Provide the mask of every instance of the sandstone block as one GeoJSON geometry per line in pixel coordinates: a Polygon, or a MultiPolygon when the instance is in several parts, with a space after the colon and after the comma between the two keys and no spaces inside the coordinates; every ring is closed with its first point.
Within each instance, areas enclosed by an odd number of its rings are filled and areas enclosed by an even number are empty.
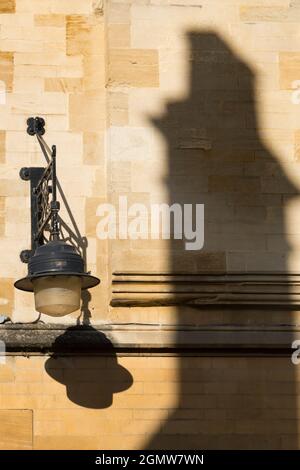
{"type": "Polygon", "coordinates": [[[158,51],[149,49],[116,49],[110,49],[108,71],[108,85],[111,86],[147,87],[157,87],[159,83],[158,51]]]}
{"type": "Polygon", "coordinates": [[[0,410],[1,429],[0,430],[0,446],[1,450],[11,450],[16,449],[21,450],[28,450],[32,449],[33,440],[32,429],[33,431],[32,420],[33,422],[32,414],[32,410],[0,410]]]}

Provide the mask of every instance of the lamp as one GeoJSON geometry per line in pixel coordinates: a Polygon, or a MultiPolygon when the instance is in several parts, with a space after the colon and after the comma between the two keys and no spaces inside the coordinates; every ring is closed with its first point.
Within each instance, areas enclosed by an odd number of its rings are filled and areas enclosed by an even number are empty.
{"type": "Polygon", "coordinates": [[[53,316],[62,316],[77,310],[80,306],[81,290],[91,288],[99,284],[100,280],[85,271],[83,258],[73,246],[60,239],[60,227],[58,213],[61,205],[57,199],[56,158],[56,146],[52,146],[51,153],[43,139],[45,122],[43,118],[37,117],[27,119],[28,126],[27,131],[28,135],[36,136],[44,154],[49,160],[47,168],[21,168],[20,173],[21,179],[30,181],[31,209],[31,250],[23,250],[20,255],[22,262],[28,263],[28,275],[15,282],[14,286],[18,289],[25,291],[34,292],[35,307],[38,312],[53,316]],[[50,233],[49,240],[46,240],[45,233],[48,229],[50,233]]]}

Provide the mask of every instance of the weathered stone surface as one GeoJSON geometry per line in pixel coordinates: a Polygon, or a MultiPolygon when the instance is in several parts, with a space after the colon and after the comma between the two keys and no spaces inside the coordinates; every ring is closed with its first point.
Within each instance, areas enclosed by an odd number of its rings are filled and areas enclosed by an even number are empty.
{"type": "Polygon", "coordinates": [[[70,78],[46,78],[45,81],[45,91],[48,92],[53,92],[74,93],[79,93],[83,91],[83,79],[81,78],[74,78],[68,77],[70,78]]]}
{"type": "Polygon", "coordinates": [[[289,19],[289,12],[288,8],[277,6],[262,6],[256,5],[258,6],[252,6],[242,5],[240,8],[240,17],[242,21],[284,21],[289,19]]]}
{"type": "Polygon", "coordinates": [[[34,21],[36,26],[43,26],[47,27],[51,26],[60,27],[64,27],[66,23],[66,19],[65,15],[57,14],[52,14],[46,15],[48,14],[43,14],[41,15],[35,15],[34,17],[34,21]]]}
{"type": "Polygon", "coordinates": [[[105,116],[105,97],[104,93],[91,92],[84,94],[71,94],[69,101],[70,123],[70,128],[72,131],[79,132],[93,131],[95,132],[100,131],[104,128],[105,116]],[[93,115],[93,119],[91,119],[91,115],[93,115]]]}
{"type": "Polygon", "coordinates": [[[104,25],[102,20],[96,17],[76,15],[67,15],[66,34],[67,55],[88,54],[94,53],[95,54],[103,54],[103,43],[100,36],[103,32],[104,25]]]}
{"type": "Polygon", "coordinates": [[[2,0],[0,6],[0,13],[14,13],[16,5],[15,6],[16,0],[2,0]]]}
{"type": "Polygon", "coordinates": [[[299,79],[300,73],[300,53],[294,52],[280,52],[279,57],[279,62],[280,84],[280,89],[290,90],[296,88],[294,82],[299,79]]]}
{"type": "Polygon", "coordinates": [[[13,83],[13,53],[11,52],[0,52],[0,62],[1,76],[1,80],[5,82],[6,87],[5,91],[7,92],[11,92],[12,91],[13,83]]]}
{"type": "MultiPolygon", "coordinates": [[[[298,283],[298,276],[286,276],[278,274],[228,274],[216,273],[190,274],[152,274],[144,272],[128,273],[124,272],[113,274],[113,288],[112,305],[119,305],[182,305],[186,304],[197,305],[220,305],[224,306],[245,305],[251,306],[259,305],[264,308],[268,308],[272,305],[298,306],[300,301],[300,293],[298,283]],[[266,284],[268,285],[268,293],[264,292],[266,284]]],[[[225,271],[225,263],[224,256],[217,254],[202,254],[198,261],[198,270],[206,271],[208,266],[216,271],[225,271]]]]}
{"type": "MultiPolygon", "coordinates": [[[[291,347],[290,341],[291,327],[270,329],[261,326],[257,329],[249,327],[214,327],[214,329],[198,327],[161,327],[148,325],[142,326],[115,326],[103,325],[102,327],[57,325],[14,325],[6,324],[0,326],[0,340],[5,341],[7,353],[20,352],[27,354],[36,352],[60,354],[72,353],[77,355],[92,354],[113,354],[119,351],[152,350],[152,352],[161,349],[171,350],[175,348],[203,351],[207,350],[224,351],[228,348],[235,348],[237,353],[241,350],[253,350],[261,348],[278,350],[288,354],[291,347]]],[[[11,380],[14,376],[10,368],[5,367],[5,382],[11,380]]],[[[195,301],[194,305],[199,307],[202,305],[195,301]]],[[[1,378],[1,366],[0,364],[0,380],[1,378]]]]}
{"type": "MultiPolygon", "coordinates": [[[[13,279],[9,278],[5,279],[2,278],[0,284],[0,296],[1,300],[0,305],[0,313],[9,316],[11,316],[13,311],[14,301],[14,294],[13,279]]],[[[5,219],[2,215],[1,219],[3,220],[3,226],[5,222],[5,219]]]]}
{"type": "Polygon", "coordinates": [[[286,273],[300,270],[299,133],[299,71],[299,0],[110,0],[3,0],[0,5],[0,164],[0,311],[20,324],[0,324],[0,338],[7,346],[6,364],[0,364],[0,448],[70,449],[219,448],[299,448],[298,417],[299,369],[290,362],[292,340],[300,335],[299,279],[286,273]],[[26,274],[26,266],[19,262],[19,252],[30,244],[29,184],[18,179],[20,166],[40,166],[44,161],[36,141],[26,134],[26,120],[33,112],[46,117],[46,142],[57,145],[59,179],[67,206],[60,211],[75,238],[87,246],[87,268],[102,279],[101,285],[85,295],[81,309],[64,318],[66,325],[54,325],[55,319],[42,315],[42,323],[24,325],[37,319],[31,294],[14,291],[13,281],[26,274]],[[109,201],[117,207],[119,195],[127,195],[129,205],[176,202],[205,205],[205,250],[187,253],[182,240],[97,240],[97,204],[109,201]],[[69,329],[80,322],[94,327],[69,329]],[[113,270],[124,272],[112,277],[113,270]]]}
{"type": "Polygon", "coordinates": [[[3,163],[5,162],[5,154],[6,148],[5,144],[6,136],[6,132],[2,130],[1,132],[0,130],[0,162],[3,163]]]}
{"type": "Polygon", "coordinates": [[[33,427],[33,417],[32,410],[19,410],[0,410],[1,429],[0,430],[0,446],[1,450],[31,450],[33,445],[33,437],[32,433],[33,427]]]}
{"type": "Polygon", "coordinates": [[[108,43],[110,48],[126,48],[130,47],[130,25],[128,24],[112,24],[109,26],[108,33],[108,43]]]}
{"type": "Polygon", "coordinates": [[[105,161],[104,151],[103,146],[104,148],[104,132],[87,132],[89,131],[83,133],[83,150],[84,154],[83,159],[85,164],[90,165],[104,165],[105,161]]]}
{"type": "Polygon", "coordinates": [[[120,49],[116,48],[110,50],[109,60],[108,81],[108,86],[120,86],[143,87],[157,87],[159,84],[158,55],[156,50],[138,49],[120,49]]]}

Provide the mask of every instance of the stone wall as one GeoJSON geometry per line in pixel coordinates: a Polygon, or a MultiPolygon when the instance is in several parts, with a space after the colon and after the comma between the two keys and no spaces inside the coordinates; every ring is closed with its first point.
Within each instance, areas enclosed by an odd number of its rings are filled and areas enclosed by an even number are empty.
{"type": "MultiPolygon", "coordinates": [[[[15,0],[0,1],[0,312],[15,323],[32,322],[38,318],[32,295],[15,290],[13,284],[28,268],[18,260],[20,251],[30,246],[29,184],[18,177],[20,167],[45,165],[38,143],[26,133],[26,118],[37,115],[46,118],[46,143],[57,145],[58,175],[61,187],[62,213],[66,232],[83,252],[88,269],[102,280],[85,300],[81,310],[62,319],[66,324],[125,325],[132,345],[144,346],[143,328],[151,326],[154,338],[162,328],[175,329],[171,354],[135,351],[88,358],[76,355],[54,359],[47,356],[22,357],[22,343],[0,368],[0,418],[5,425],[0,433],[0,448],[144,448],[149,447],[184,448],[277,448],[298,447],[298,371],[286,354],[272,355],[278,346],[276,332],[286,325],[285,354],[297,333],[295,326],[299,319],[299,278],[300,256],[299,189],[300,185],[299,142],[300,39],[298,32],[300,0],[15,0]],[[205,238],[202,250],[187,251],[182,239],[148,238],[150,206],[163,203],[205,204],[205,238]],[[121,197],[126,196],[129,205],[136,203],[144,206],[139,238],[98,239],[99,204],[112,203],[117,209],[121,197]],[[210,353],[196,348],[192,358],[175,350],[193,343],[195,328],[211,331],[210,353]],[[257,341],[254,358],[243,344],[242,333],[249,330],[272,336],[268,344],[257,341]],[[215,327],[233,331],[234,344],[224,342],[215,327]],[[124,368],[116,379],[113,371],[118,363],[124,368]],[[223,352],[215,354],[214,345],[222,342],[223,352]]],[[[42,315],[40,320],[52,324],[54,319],[42,315]]]]}
{"type": "MultiPolygon", "coordinates": [[[[77,227],[72,222],[64,206],[62,212],[68,226],[80,238],[87,237],[87,266],[102,279],[101,287],[93,291],[90,306],[94,322],[120,320],[117,310],[110,309],[111,273],[141,271],[145,273],[186,272],[226,272],[297,271],[299,263],[298,178],[298,116],[297,93],[299,41],[297,34],[298,2],[278,1],[270,7],[268,1],[244,2],[238,0],[190,2],[144,1],[104,2],[31,2],[17,0],[4,2],[1,7],[1,65],[2,75],[1,128],[1,245],[2,249],[1,278],[2,311],[17,320],[33,320],[32,297],[13,290],[12,282],[27,271],[18,260],[19,251],[29,246],[28,185],[18,178],[19,167],[26,165],[43,165],[43,159],[37,143],[26,134],[26,117],[40,113],[47,121],[47,143],[57,145],[59,178],[77,227]],[[151,204],[168,202],[205,204],[205,243],[202,251],[186,252],[179,240],[147,239],[143,232],[137,240],[99,240],[96,233],[100,217],[96,215],[99,204],[106,202],[119,203],[119,196],[127,196],[129,204],[142,203],[149,209],[151,204]]],[[[122,312],[125,322],[132,317],[130,311],[122,312]]]]}
{"type": "Polygon", "coordinates": [[[144,449],[148,448],[177,449],[204,449],[227,448],[236,449],[271,448],[276,449],[297,448],[298,440],[296,435],[297,419],[293,408],[294,396],[285,393],[292,390],[295,384],[289,381],[292,365],[287,366],[287,358],[208,358],[186,357],[183,363],[189,374],[180,415],[172,420],[172,410],[178,405],[178,391],[181,385],[178,378],[176,357],[79,357],[52,359],[41,357],[16,357],[8,359],[7,364],[0,367],[0,414],[1,420],[0,449],[144,449]],[[170,428],[164,428],[164,422],[169,419],[171,424],[170,428]],[[159,442],[152,439],[158,432],[159,442]],[[277,372],[273,375],[274,367],[277,372]]]}

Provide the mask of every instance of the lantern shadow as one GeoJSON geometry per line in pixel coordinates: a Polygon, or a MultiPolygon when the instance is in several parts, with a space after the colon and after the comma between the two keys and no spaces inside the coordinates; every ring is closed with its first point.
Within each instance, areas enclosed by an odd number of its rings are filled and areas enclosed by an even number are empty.
{"type": "Polygon", "coordinates": [[[90,326],[75,326],[67,329],[62,335],[57,338],[52,346],[53,355],[46,361],[45,369],[50,377],[66,386],[66,393],[69,400],[78,405],[83,407],[95,409],[101,409],[110,407],[113,402],[113,394],[127,390],[133,384],[133,380],[132,376],[127,369],[118,364],[116,353],[113,345],[106,335],[90,326]]]}

